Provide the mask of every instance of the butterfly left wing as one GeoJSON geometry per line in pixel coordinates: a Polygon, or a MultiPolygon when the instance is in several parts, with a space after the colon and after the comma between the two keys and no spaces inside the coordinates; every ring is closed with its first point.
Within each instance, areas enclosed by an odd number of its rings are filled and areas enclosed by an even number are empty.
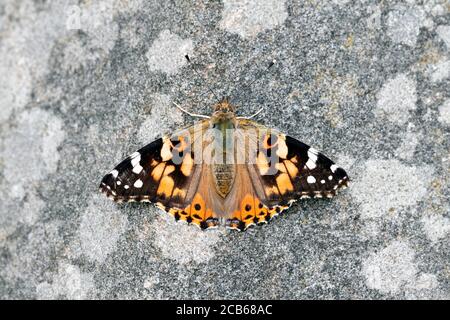
{"type": "Polygon", "coordinates": [[[313,148],[293,138],[249,120],[244,119],[239,121],[240,130],[237,138],[247,148],[237,148],[238,153],[245,149],[246,154],[239,158],[247,159],[245,165],[237,165],[237,171],[242,173],[237,175],[237,179],[229,201],[231,207],[233,202],[237,204],[232,212],[228,223],[230,228],[243,230],[255,223],[263,223],[287,208],[298,199],[313,197],[319,198],[323,197],[332,198],[340,188],[345,188],[348,184],[349,179],[345,171],[324,155],[313,148]]]}
{"type": "MultiPolygon", "coordinates": [[[[116,202],[151,202],[172,215],[178,220],[182,220],[204,228],[217,226],[219,220],[215,218],[215,213],[222,209],[217,207],[218,201],[214,197],[209,186],[211,174],[209,167],[195,161],[195,150],[193,141],[197,139],[197,134],[206,130],[209,126],[209,121],[203,121],[198,124],[174,134],[170,137],[161,138],[140,149],[125,159],[103,178],[100,185],[100,191],[116,202]]],[[[198,135],[201,139],[203,135],[198,135]]]]}

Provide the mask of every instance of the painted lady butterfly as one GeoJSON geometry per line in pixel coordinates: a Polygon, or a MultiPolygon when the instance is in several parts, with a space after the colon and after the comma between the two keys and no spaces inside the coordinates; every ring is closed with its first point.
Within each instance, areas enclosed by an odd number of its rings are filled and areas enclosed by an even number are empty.
{"type": "Polygon", "coordinates": [[[231,229],[244,230],[255,224],[265,223],[299,199],[313,197],[333,197],[339,189],[347,187],[349,179],[345,171],[315,149],[274,129],[266,127],[248,118],[236,117],[235,108],[225,99],[216,105],[212,115],[192,126],[175,133],[171,136],[158,139],[134,153],[124,160],[101,180],[100,190],[116,202],[152,202],[179,220],[194,224],[203,229],[212,228],[222,224],[231,229]]]}

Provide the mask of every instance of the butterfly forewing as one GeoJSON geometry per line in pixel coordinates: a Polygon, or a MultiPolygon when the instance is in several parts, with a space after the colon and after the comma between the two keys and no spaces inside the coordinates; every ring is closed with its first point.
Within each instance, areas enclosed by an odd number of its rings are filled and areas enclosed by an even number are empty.
{"type": "Polygon", "coordinates": [[[282,162],[288,167],[293,163],[298,171],[291,177],[294,187],[296,196],[325,197],[330,197],[335,195],[337,189],[347,184],[348,180],[346,172],[327,157],[315,149],[291,137],[286,136],[286,143],[288,150],[287,158],[282,162]]]}
{"type": "Polygon", "coordinates": [[[131,155],[125,159],[103,178],[100,187],[100,191],[116,201],[122,202],[133,201],[154,201],[158,184],[152,181],[152,177],[149,173],[157,164],[162,162],[160,151],[163,143],[161,138],[154,141],[131,155]]]}

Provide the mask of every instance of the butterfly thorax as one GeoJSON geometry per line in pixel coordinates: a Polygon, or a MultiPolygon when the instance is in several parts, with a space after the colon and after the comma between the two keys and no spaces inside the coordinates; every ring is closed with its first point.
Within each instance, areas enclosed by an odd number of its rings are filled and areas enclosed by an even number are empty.
{"type": "Polygon", "coordinates": [[[216,190],[221,196],[225,198],[232,188],[235,178],[235,161],[234,138],[234,131],[236,127],[236,117],[234,112],[235,108],[225,100],[224,100],[215,106],[215,111],[211,118],[211,126],[214,131],[214,156],[212,164],[212,171],[215,184],[216,190]]]}

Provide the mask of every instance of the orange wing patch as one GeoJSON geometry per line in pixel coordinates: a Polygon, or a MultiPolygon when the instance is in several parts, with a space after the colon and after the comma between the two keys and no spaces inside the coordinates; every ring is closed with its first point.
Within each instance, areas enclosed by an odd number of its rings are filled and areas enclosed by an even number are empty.
{"type": "Polygon", "coordinates": [[[194,162],[190,154],[186,154],[183,160],[181,165],[181,169],[180,169],[184,176],[190,176],[190,173],[191,175],[194,164],[194,162]]]}
{"type": "Polygon", "coordinates": [[[256,160],[256,164],[259,170],[259,172],[261,175],[265,175],[268,173],[269,169],[269,164],[267,159],[263,152],[259,152],[256,160]]]}
{"type": "Polygon", "coordinates": [[[173,195],[171,196],[175,197],[179,197],[184,199],[186,195],[186,190],[185,190],[175,187],[174,192],[173,190],[173,195]]]}
{"type": "Polygon", "coordinates": [[[199,221],[204,220],[206,209],[205,201],[199,193],[197,193],[194,197],[192,201],[192,203],[189,207],[189,211],[190,215],[193,220],[193,222],[195,221],[199,221]]]}
{"type": "Polygon", "coordinates": [[[162,161],[167,161],[171,159],[172,159],[173,155],[172,153],[173,145],[170,139],[168,138],[166,138],[163,143],[160,153],[160,154],[162,161]]]}
{"type": "MultiPolygon", "coordinates": [[[[177,220],[185,221],[193,224],[203,229],[215,227],[218,225],[218,219],[213,218],[214,214],[212,210],[206,207],[206,204],[202,196],[198,192],[194,197],[192,201],[188,206],[183,209],[179,208],[167,208],[160,205],[161,208],[166,211],[170,214],[177,220]]],[[[182,193],[185,191],[175,188],[174,195],[177,193],[182,193]]]]}
{"type": "Polygon", "coordinates": [[[158,182],[160,180],[165,168],[166,163],[162,162],[157,165],[156,166],[151,173],[152,178],[153,176],[154,181],[158,182]]]}
{"type": "Polygon", "coordinates": [[[284,160],[283,162],[286,168],[288,173],[291,178],[295,178],[298,174],[299,170],[298,169],[292,161],[288,160],[284,160]]]}
{"type": "Polygon", "coordinates": [[[167,199],[168,198],[171,196],[174,185],[174,181],[171,177],[167,176],[164,176],[161,180],[158,187],[157,191],[157,195],[162,196],[164,195],[167,199]]]}
{"type": "Polygon", "coordinates": [[[260,224],[263,223],[267,223],[267,219],[269,218],[268,213],[268,208],[263,205],[258,198],[255,198],[254,200],[255,204],[255,208],[256,212],[255,216],[256,218],[256,223],[260,224]]]}
{"type": "Polygon", "coordinates": [[[288,154],[288,148],[286,143],[285,140],[280,137],[278,140],[278,147],[276,152],[277,156],[281,158],[282,159],[286,159],[288,154]]]}
{"type": "Polygon", "coordinates": [[[276,206],[269,208],[262,203],[257,197],[253,197],[252,195],[246,194],[239,205],[239,209],[233,212],[232,218],[227,220],[226,223],[227,228],[231,229],[240,230],[242,231],[256,224],[261,224],[266,223],[275,216],[288,207],[289,206],[276,206]]]}
{"type": "Polygon", "coordinates": [[[247,228],[252,224],[254,224],[254,219],[256,214],[255,209],[254,203],[254,199],[251,195],[247,194],[241,202],[240,207],[240,220],[244,222],[245,224],[245,228],[247,228]]]}
{"type": "Polygon", "coordinates": [[[294,191],[294,187],[291,181],[291,179],[287,173],[281,173],[276,177],[276,181],[278,188],[280,191],[281,195],[285,194],[290,191],[294,191]]]}

